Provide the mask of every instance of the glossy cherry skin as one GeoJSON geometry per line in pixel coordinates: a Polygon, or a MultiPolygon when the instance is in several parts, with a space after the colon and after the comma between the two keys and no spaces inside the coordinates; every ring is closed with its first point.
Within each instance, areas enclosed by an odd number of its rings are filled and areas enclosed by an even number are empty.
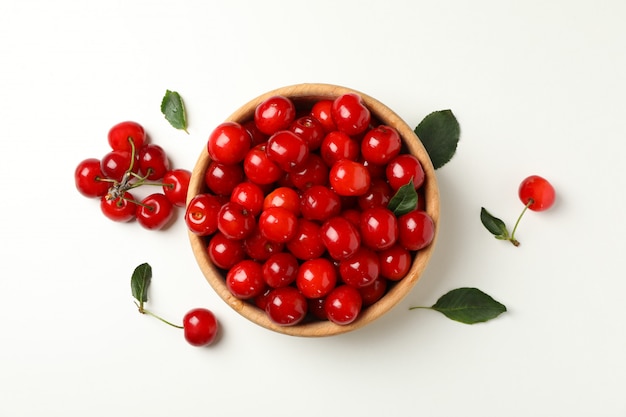
{"type": "Polygon", "coordinates": [[[280,252],[272,255],[263,263],[262,268],[263,279],[265,280],[266,284],[273,288],[284,287],[294,282],[298,274],[299,264],[298,260],[291,252],[280,252]]]}
{"type": "Polygon", "coordinates": [[[244,259],[246,254],[244,248],[243,241],[228,239],[225,235],[218,231],[210,239],[207,247],[207,251],[212,263],[219,268],[226,270],[228,270],[233,266],[244,259]]]}
{"type": "Polygon", "coordinates": [[[285,208],[279,207],[271,207],[262,211],[258,220],[258,227],[264,237],[273,242],[285,243],[292,239],[296,235],[297,217],[293,212],[285,208]]]}
{"type": "Polygon", "coordinates": [[[343,282],[357,288],[367,286],[373,283],[380,275],[380,263],[377,254],[372,250],[361,246],[354,254],[347,258],[340,261],[339,266],[339,272],[343,282]]]}
{"type": "Polygon", "coordinates": [[[363,306],[369,306],[377,302],[383,297],[386,292],[388,285],[388,281],[385,279],[380,277],[369,285],[362,287],[358,288],[360,294],[361,294],[363,306]]]}
{"type": "Polygon", "coordinates": [[[410,252],[399,244],[398,243],[389,248],[378,252],[378,254],[380,265],[380,275],[385,278],[394,281],[398,281],[405,277],[410,269],[412,262],[412,256],[410,252]]]}
{"type": "Polygon", "coordinates": [[[246,259],[239,262],[229,269],[226,275],[226,285],[230,292],[236,297],[243,300],[250,299],[260,295],[265,291],[266,287],[262,272],[262,265],[258,262],[246,259]]]}
{"type": "Polygon", "coordinates": [[[340,325],[346,325],[355,321],[358,317],[362,308],[363,302],[360,292],[354,287],[345,284],[338,286],[329,293],[325,300],[324,307],[326,313],[329,320],[340,325]]]}
{"type": "Polygon", "coordinates": [[[101,161],[101,169],[103,174],[108,178],[113,179],[119,182],[121,181],[128,170],[132,167],[132,172],[138,173],[139,169],[137,161],[132,161],[131,153],[128,151],[112,150],[103,157],[101,161]]]}
{"type": "Polygon", "coordinates": [[[303,218],[299,218],[297,224],[294,236],[286,245],[287,249],[300,260],[307,260],[321,257],[325,253],[326,248],[321,237],[321,226],[317,223],[303,218]]]}
{"type": "Polygon", "coordinates": [[[217,216],[217,222],[218,228],[227,238],[235,240],[240,240],[244,239],[251,234],[256,226],[255,217],[242,206],[240,204],[232,202],[226,202],[220,209],[217,216]]]}
{"type": "Polygon", "coordinates": [[[309,220],[324,221],[339,214],[341,210],[341,200],[338,194],[329,188],[321,185],[314,185],[303,192],[300,201],[300,210],[302,217],[309,220]]]}
{"type": "Polygon", "coordinates": [[[354,136],[364,132],[369,127],[371,116],[369,109],[365,105],[359,95],[354,93],[347,93],[336,98],[333,102],[331,109],[332,119],[339,130],[351,136],[354,136]]]}
{"type": "Polygon", "coordinates": [[[326,133],[336,130],[337,128],[332,118],[332,110],[333,100],[318,100],[313,106],[310,113],[314,118],[320,122],[324,129],[326,133]]]}
{"type": "Polygon", "coordinates": [[[280,242],[274,242],[266,238],[261,232],[257,224],[257,226],[253,232],[243,240],[244,249],[248,257],[257,261],[265,261],[274,254],[279,253],[284,249],[284,243],[280,242]]]}
{"type": "Polygon", "coordinates": [[[170,168],[170,163],[165,151],[161,146],[153,144],[147,144],[140,148],[138,152],[139,173],[150,180],[157,180],[162,179],[165,174],[170,168]]]}
{"type": "Polygon", "coordinates": [[[310,151],[318,150],[324,138],[325,132],[324,127],[321,122],[312,116],[308,115],[297,118],[289,127],[289,130],[304,139],[310,151]]]}
{"type": "Polygon", "coordinates": [[[335,267],[332,262],[325,258],[319,258],[306,261],[301,264],[296,277],[296,286],[306,298],[321,298],[326,296],[331,290],[335,288],[337,281],[337,272],[335,267]]]}
{"type": "Polygon", "coordinates": [[[215,194],[225,196],[230,196],[235,187],[244,180],[244,172],[242,166],[238,164],[227,165],[219,163],[215,161],[211,161],[205,173],[205,183],[209,189],[215,194]]]}
{"type": "Polygon", "coordinates": [[[176,207],[186,207],[186,202],[187,194],[191,177],[191,172],[184,169],[175,169],[166,172],[162,180],[163,184],[163,192],[170,202],[176,207]]]}
{"type": "Polygon", "coordinates": [[[416,189],[420,188],[424,181],[425,175],[422,165],[416,157],[410,154],[400,154],[389,162],[386,167],[386,177],[389,184],[394,191],[396,191],[401,187],[409,183],[412,178],[415,190],[416,189]]]}
{"type": "Polygon", "coordinates": [[[220,124],[210,133],[207,143],[207,150],[211,159],[220,163],[229,165],[238,163],[242,161],[250,148],[252,143],[251,137],[245,127],[238,123],[229,121],[220,124]]]}
{"type": "Polygon", "coordinates": [[[377,251],[389,248],[397,241],[399,233],[398,222],[396,216],[388,208],[381,206],[366,209],[362,214],[359,228],[363,243],[367,246],[377,251]]]}
{"type": "Polygon", "coordinates": [[[318,154],[312,153],[308,157],[301,170],[289,173],[289,179],[294,188],[300,190],[305,190],[315,185],[327,185],[328,179],[329,168],[318,154]]]}
{"type": "Polygon", "coordinates": [[[361,143],[361,154],[365,160],[373,164],[380,165],[384,165],[388,163],[400,153],[402,144],[400,135],[396,129],[390,126],[384,125],[380,125],[367,131],[361,143]]]}
{"type": "Polygon", "coordinates": [[[187,312],[183,318],[183,326],[184,336],[187,342],[193,346],[199,347],[211,345],[216,339],[219,328],[218,322],[215,316],[210,310],[202,308],[196,308],[187,312]]]}
{"type": "Polygon", "coordinates": [[[235,186],[230,197],[230,201],[237,203],[244,207],[250,213],[255,216],[259,214],[263,208],[264,197],[265,199],[264,193],[260,186],[251,182],[242,182],[235,186]]]}
{"type": "Polygon", "coordinates": [[[358,159],[360,155],[359,142],[343,132],[338,131],[334,131],[327,134],[323,140],[320,149],[320,154],[322,158],[328,166],[332,166],[336,162],[342,159],[348,159],[354,161],[358,159]]]}
{"type": "Polygon", "coordinates": [[[172,204],[163,193],[153,193],[142,200],[140,205],[137,205],[136,217],[139,224],[147,229],[154,230],[159,230],[164,228],[170,221],[173,218],[174,212],[172,204]]]}
{"type": "Polygon", "coordinates": [[[218,198],[211,194],[203,193],[194,196],[187,206],[185,212],[185,221],[187,226],[190,231],[199,236],[207,236],[212,234],[217,230],[218,226],[217,217],[222,205],[218,198]]]}
{"type": "Polygon", "coordinates": [[[296,108],[292,101],[288,98],[283,96],[277,95],[266,99],[255,108],[254,119],[256,125],[259,130],[267,135],[271,135],[280,130],[286,130],[295,119],[296,115],[296,108]]]}
{"type": "Polygon", "coordinates": [[[145,143],[147,138],[144,128],[138,123],[131,121],[126,121],[114,125],[109,131],[107,137],[110,147],[114,150],[131,151],[132,147],[129,139],[132,139],[136,153],[145,143]]]}
{"type": "Polygon", "coordinates": [[[273,183],[280,179],[284,172],[276,163],[269,158],[265,150],[265,144],[254,146],[248,153],[247,153],[243,163],[243,169],[248,180],[256,184],[265,185],[273,183]]]}
{"type": "Polygon", "coordinates": [[[112,183],[101,180],[106,178],[101,169],[101,161],[95,158],[88,158],[88,159],[81,161],[76,168],[74,176],[75,180],[75,185],[77,189],[83,196],[91,198],[101,197],[106,195],[112,183]]]}
{"type": "Polygon", "coordinates": [[[101,210],[106,217],[117,222],[127,222],[134,219],[137,208],[133,195],[128,192],[125,192],[123,198],[119,197],[115,199],[107,199],[106,196],[101,197],[101,202],[100,204],[101,210]]]}
{"type": "Polygon", "coordinates": [[[399,232],[398,241],[403,247],[411,251],[416,251],[424,248],[430,244],[433,240],[435,235],[435,226],[433,221],[426,211],[414,210],[398,218],[398,228],[399,232]]]}
{"type": "Polygon", "coordinates": [[[367,192],[357,198],[357,202],[362,211],[375,207],[386,207],[393,196],[394,192],[386,181],[382,179],[373,179],[367,192]]]}
{"type": "Polygon", "coordinates": [[[305,162],[309,154],[309,147],[303,138],[288,130],[283,130],[275,133],[268,140],[265,149],[268,158],[278,165],[284,172],[296,172],[302,169],[305,162]]]}
{"type": "Polygon", "coordinates": [[[321,238],[329,254],[333,259],[338,260],[346,259],[356,253],[361,244],[361,237],[357,228],[349,221],[341,217],[333,217],[323,223],[320,230],[321,238]]]}
{"type": "Polygon", "coordinates": [[[278,187],[269,193],[264,197],[263,206],[263,210],[273,207],[281,207],[291,211],[298,217],[300,214],[300,196],[293,188],[287,187],[278,187]]]}
{"type": "Polygon", "coordinates": [[[362,163],[344,159],[335,163],[331,168],[329,174],[329,182],[333,190],[338,194],[342,196],[359,196],[365,194],[369,188],[371,181],[369,172],[362,163]]]}
{"type": "Polygon", "coordinates": [[[306,298],[301,294],[299,290],[291,286],[286,286],[271,290],[267,297],[266,307],[265,310],[270,320],[274,323],[281,326],[289,326],[296,325],[304,319],[307,313],[308,305],[306,298]]]}
{"type": "Polygon", "coordinates": [[[556,198],[555,188],[543,177],[537,175],[533,175],[524,179],[519,186],[518,194],[520,199],[524,205],[528,205],[528,209],[535,211],[543,211],[552,207],[556,198]]]}

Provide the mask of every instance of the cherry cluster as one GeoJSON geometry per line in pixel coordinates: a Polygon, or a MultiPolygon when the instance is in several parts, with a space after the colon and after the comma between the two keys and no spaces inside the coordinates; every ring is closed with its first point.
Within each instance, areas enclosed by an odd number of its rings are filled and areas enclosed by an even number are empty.
{"type": "Polygon", "coordinates": [[[256,107],[253,118],[245,122],[225,122],[217,126],[208,137],[207,148],[210,159],[204,178],[206,189],[192,199],[186,209],[185,220],[190,231],[205,238],[209,257],[214,265],[224,271],[226,286],[233,295],[254,304],[265,311],[274,323],[285,326],[294,325],[307,320],[329,320],[340,325],[352,323],[364,308],[380,300],[392,284],[406,277],[416,252],[432,243],[435,234],[434,222],[424,209],[423,186],[425,173],[418,159],[407,151],[397,130],[376,120],[358,94],[348,93],[331,100],[319,100],[313,103],[300,103],[279,95],[268,98],[256,107]],[[415,207],[400,215],[390,209],[389,202],[407,185],[421,197],[415,207]]]}
{"type": "Polygon", "coordinates": [[[108,140],[111,150],[100,159],[90,158],[81,161],[76,168],[74,177],[77,190],[83,195],[90,198],[99,198],[101,210],[106,217],[116,222],[127,222],[136,219],[139,224],[147,229],[158,230],[164,228],[172,219],[175,207],[185,207],[187,192],[191,175],[190,171],[182,169],[171,169],[169,159],[163,148],[158,145],[150,143],[143,127],[136,122],[126,121],[115,125],[108,131],[108,140]],[[144,185],[158,187],[161,191],[154,192],[138,200],[130,191],[144,185]]]}

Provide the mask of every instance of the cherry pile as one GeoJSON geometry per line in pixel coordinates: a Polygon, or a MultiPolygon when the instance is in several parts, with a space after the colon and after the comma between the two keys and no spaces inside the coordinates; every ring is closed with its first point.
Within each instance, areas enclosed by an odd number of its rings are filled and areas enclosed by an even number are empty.
{"type": "Polygon", "coordinates": [[[163,148],[158,145],[150,143],[143,127],[136,122],[126,121],[115,125],[108,131],[108,140],[111,150],[100,159],[90,158],[81,161],[76,168],[74,177],[77,190],[83,195],[90,198],[99,198],[102,213],[109,219],[119,222],[128,222],[135,219],[142,226],[148,229],[156,230],[164,228],[172,219],[175,207],[185,207],[187,192],[191,175],[190,171],[182,169],[171,169],[169,159],[163,148]],[[144,185],[157,187],[161,189],[138,200],[130,191],[144,185]]]}
{"type": "Polygon", "coordinates": [[[398,131],[377,121],[358,94],[348,93],[331,100],[301,103],[279,95],[268,98],[256,107],[253,118],[245,122],[224,122],[214,129],[207,140],[207,151],[211,160],[204,177],[206,189],[191,200],[186,208],[185,221],[190,231],[205,238],[208,254],[213,264],[223,271],[226,286],[234,296],[253,303],[266,312],[272,322],[286,327],[310,320],[329,320],[340,325],[352,323],[364,308],[381,299],[389,287],[407,275],[416,252],[430,244],[435,236],[434,222],[424,209],[423,186],[425,173],[418,159],[406,151],[398,131]],[[399,214],[389,208],[389,201],[407,187],[420,196],[408,212],[399,214]]]}

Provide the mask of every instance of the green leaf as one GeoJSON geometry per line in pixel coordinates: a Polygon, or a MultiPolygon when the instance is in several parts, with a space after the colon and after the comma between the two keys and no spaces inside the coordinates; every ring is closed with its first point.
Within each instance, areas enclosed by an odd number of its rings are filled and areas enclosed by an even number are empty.
{"type": "Polygon", "coordinates": [[[456,151],[460,136],[460,125],[451,110],[442,110],[433,112],[425,117],[414,130],[416,134],[421,141],[429,155],[435,169],[440,168],[452,159],[456,151]]]}
{"type": "Polygon", "coordinates": [[[147,263],[143,263],[136,267],[132,275],[131,280],[131,284],[132,294],[135,299],[140,303],[140,308],[142,308],[144,302],[147,302],[148,300],[147,294],[151,279],[152,275],[152,271],[151,266],[147,263]]]}
{"type": "Polygon", "coordinates": [[[184,104],[179,93],[174,91],[167,90],[161,104],[161,111],[164,115],[167,121],[176,129],[183,130],[188,134],[186,115],[184,104]]]}
{"type": "Polygon", "coordinates": [[[440,312],[449,318],[453,320],[467,324],[473,324],[490,320],[507,311],[505,306],[477,288],[459,288],[449,292],[443,296],[430,308],[440,312]]]}
{"type": "Polygon", "coordinates": [[[396,216],[400,216],[414,210],[417,206],[418,196],[414,186],[412,177],[408,184],[406,184],[399,188],[395,195],[389,201],[387,208],[393,212],[396,216]]]}
{"type": "Polygon", "coordinates": [[[498,239],[505,240],[509,238],[509,234],[506,226],[504,222],[500,219],[492,215],[483,207],[481,207],[480,218],[482,223],[488,231],[494,235],[498,239]]]}

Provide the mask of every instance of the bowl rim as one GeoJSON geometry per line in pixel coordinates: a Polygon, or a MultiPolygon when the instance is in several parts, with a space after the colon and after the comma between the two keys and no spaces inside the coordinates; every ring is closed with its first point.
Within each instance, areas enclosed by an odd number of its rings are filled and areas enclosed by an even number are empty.
{"type": "MultiPolygon", "coordinates": [[[[225,121],[243,122],[251,118],[257,105],[268,98],[277,95],[282,95],[297,101],[314,101],[337,97],[343,94],[352,93],[358,94],[370,111],[381,123],[394,126],[401,135],[403,143],[411,154],[417,157],[425,172],[424,190],[425,200],[425,210],[431,217],[435,225],[435,234],[430,246],[418,251],[406,276],[394,284],[380,300],[364,309],[355,321],[347,325],[338,325],[329,321],[317,321],[289,326],[280,326],[272,322],[262,310],[248,301],[241,300],[233,296],[227,288],[221,271],[211,263],[206,247],[205,239],[188,230],[188,235],[192,250],[203,275],[213,289],[232,309],[252,322],[265,328],[279,333],[293,336],[310,337],[332,336],[349,332],[363,327],[387,313],[409,294],[425,270],[435,249],[439,230],[440,210],[440,198],[438,184],[434,168],[426,150],[415,133],[402,118],[381,102],[365,93],[351,88],[338,85],[321,83],[300,83],[277,88],[266,92],[247,102],[230,115],[225,121]]],[[[198,194],[205,191],[204,174],[211,160],[205,145],[192,171],[186,202],[186,206],[198,194]]]]}

